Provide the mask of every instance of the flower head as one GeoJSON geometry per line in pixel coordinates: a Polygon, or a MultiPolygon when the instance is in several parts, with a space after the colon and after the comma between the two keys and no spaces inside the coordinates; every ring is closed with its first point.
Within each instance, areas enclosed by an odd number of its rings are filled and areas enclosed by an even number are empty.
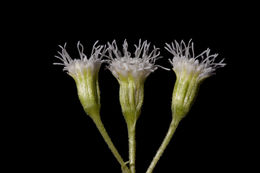
{"type": "Polygon", "coordinates": [[[134,45],[136,49],[134,53],[134,54],[133,58],[128,50],[128,44],[126,40],[125,40],[123,44],[123,52],[119,51],[116,43],[114,40],[111,44],[109,43],[108,42],[109,47],[108,49],[110,58],[109,69],[115,77],[119,80],[125,79],[129,77],[131,77],[135,79],[136,80],[145,80],[148,75],[156,70],[158,66],[156,64],[155,66],[155,62],[159,57],[159,53],[160,55],[159,49],[154,47],[152,51],[150,53],[149,50],[150,44],[145,41],[142,43],[140,39],[138,45],[134,45]]]}
{"type": "Polygon", "coordinates": [[[128,126],[135,126],[136,121],[140,114],[141,108],[143,103],[144,91],[144,82],[150,73],[155,71],[159,67],[154,63],[159,57],[159,49],[154,47],[150,53],[149,50],[150,44],[145,41],[143,43],[139,39],[139,44],[135,46],[135,51],[133,57],[128,50],[128,44],[126,39],[123,44],[123,52],[119,51],[116,42],[108,43],[109,61],[109,69],[112,73],[117,79],[120,85],[120,89],[119,94],[122,111],[128,126]]]}
{"type": "Polygon", "coordinates": [[[180,44],[176,41],[170,45],[171,44],[166,44],[165,49],[169,51],[174,56],[172,60],[169,60],[172,65],[173,65],[173,69],[175,72],[177,76],[182,74],[183,73],[196,75],[199,81],[204,79],[212,75],[213,75],[217,68],[223,67],[227,64],[223,63],[224,59],[223,59],[219,62],[215,62],[216,58],[219,54],[214,54],[210,55],[210,50],[209,48],[204,51],[198,55],[196,56],[195,57],[194,50],[194,45],[192,41],[191,43],[191,39],[186,46],[185,41],[181,41],[180,44]]]}
{"type": "Polygon", "coordinates": [[[184,117],[189,111],[194,101],[201,83],[204,79],[214,74],[215,70],[220,67],[224,67],[226,63],[223,63],[224,59],[219,62],[215,62],[216,58],[219,55],[217,54],[210,55],[210,49],[207,49],[197,56],[195,56],[194,51],[194,46],[190,39],[187,46],[183,40],[179,43],[177,42],[170,44],[166,44],[165,49],[169,51],[175,57],[169,62],[173,65],[173,69],[176,74],[177,78],[175,84],[173,92],[172,101],[172,110],[174,118],[180,119],[184,117]]]}
{"type": "Polygon", "coordinates": [[[66,43],[64,47],[60,46],[62,52],[58,52],[59,56],[54,56],[62,61],[62,63],[53,63],[56,65],[65,65],[63,70],[67,72],[70,76],[72,76],[76,83],[78,92],[78,95],[82,105],[87,114],[91,116],[95,114],[99,114],[100,104],[100,97],[98,79],[98,73],[101,65],[104,60],[101,59],[106,50],[103,46],[96,46],[97,42],[93,45],[91,54],[89,58],[83,53],[84,49],[81,43],[78,42],[77,46],[80,57],[80,59],[72,59],[66,50],[66,43]]]}

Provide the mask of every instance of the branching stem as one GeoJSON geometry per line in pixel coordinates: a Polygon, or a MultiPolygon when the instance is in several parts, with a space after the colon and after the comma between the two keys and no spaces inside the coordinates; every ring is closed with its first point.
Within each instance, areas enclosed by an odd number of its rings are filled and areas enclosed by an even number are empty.
{"type": "Polygon", "coordinates": [[[122,158],[118,151],[111,140],[102,122],[100,118],[93,118],[93,120],[96,125],[96,126],[101,134],[103,138],[107,144],[109,148],[121,166],[123,172],[126,173],[130,173],[129,169],[128,168],[122,158]]]}

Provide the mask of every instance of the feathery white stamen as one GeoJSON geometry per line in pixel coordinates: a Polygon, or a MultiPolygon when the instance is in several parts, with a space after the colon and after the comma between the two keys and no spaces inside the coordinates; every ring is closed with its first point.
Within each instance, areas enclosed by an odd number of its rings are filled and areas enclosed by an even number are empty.
{"type": "Polygon", "coordinates": [[[72,59],[66,50],[66,42],[64,46],[65,47],[59,46],[62,49],[60,50],[62,51],[58,52],[59,56],[54,56],[63,62],[61,63],[53,63],[56,65],[64,65],[64,69],[63,70],[68,72],[68,74],[74,77],[79,77],[77,76],[82,74],[81,73],[87,70],[89,70],[94,73],[95,73],[100,70],[99,69],[101,65],[104,60],[102,60],[102,57],[105,52],[106,51],[104,46],[97,46],[95,45],[99,42],[97,41],[96,41],[93,46],[90,57],[89,58],[83,53],[84,49],[83,45],[79,42],[77,44],[77,48],[79,53],[80,59],[72,59]]]}
{"type": "Polygon", "coordinates": [[[224,59],[223,59],[219,62],[215,62],[216,58],[219,54],[214,54],[210,55],[210,50],[209,48],[202,52],[202,53],[195,57],[194,50],[194,45],[192,41],[190,40],[187,45],[186,45],[184,41],[182,40],[179,44],[177,41],[171,43],[171,45],[166,43],[165,49],[170,52],[174,56],[173,59],[169,59],[170,63],[173,65],[173,69],[175,72],[177,76],[184,72],[188,73],[189,74],[197,74],[198,76],[198,80],[201,80],[210,76],[214,74],[214,73],[217,68],[223,67],[227,64],[223,63],[224,59]]]}
{"type": "Polygon", "coordinates": [[[155,65],[155,61],[160,58],[159,57],[160,53],[158,48],[154,47],[152,51],[149,54],[149,50],[150,44],[145,41],[142,43],[140,39],[138,45],[134,45],[136,49],[132,58],[131,54],[128,50],[128,44],[126,40],[124,41],[123,46],[123,52],[119,51],[115,40],[111,43],[112,44],[108,43],[109,48],[108,46],[109,58],[110,58],[109,63],[109,69],[116,78],[119,79],[121,75],[123,77],[127,77],[130,75],[135,79],[145,79],[150,73],[155,71],[159,66],[155,65]]]}

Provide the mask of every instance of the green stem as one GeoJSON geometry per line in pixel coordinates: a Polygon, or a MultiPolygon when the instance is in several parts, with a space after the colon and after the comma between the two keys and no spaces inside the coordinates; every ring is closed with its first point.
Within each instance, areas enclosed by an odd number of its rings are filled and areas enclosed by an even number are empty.
{"type": "Polygon", "coordinates": [[[129,147],[129,162],[131,173],[135,173],[135,166],[136,150],[136,146],[135,131],[135,126],[131,126],[129,127],[128,128],[129,147]]]}
{"type": "Polygon", "coordinates": [[[122,158],[118,151],[111,140],[111,139],[108,134],[100,118],[96,117],[94,118],[93,119],[93,120],[96,125],[96,126],[101,134],[103,138],[107,144],[109,148],[113,154],[114,156],[120,164],[123,172],[126,173],[130,173],[129,169],[128,168],[122,158]]]}
{"type": "Polygon", "coordinates": [[[174,118],[173,118],[171,122],[170,126],[166,135],[161,145],[153,159],[149,167],[146,172],[147,173],[152,173],[154,168],[155,168],[156,165],[163,153],[170,141],[180,121],[181,120],[178,120],[174,118]]]}

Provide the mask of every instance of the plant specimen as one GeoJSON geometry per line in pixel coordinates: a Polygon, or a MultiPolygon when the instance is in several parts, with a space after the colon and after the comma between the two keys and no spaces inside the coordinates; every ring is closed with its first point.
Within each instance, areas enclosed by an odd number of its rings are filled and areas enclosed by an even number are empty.
{"type": "MultiPolygon", "coordinates": [[[[121,51],[118,47],[116,41],[103,45],[97,46],[97,41],[93,46],[90,56],[88,58],[84,53],[84,48],[79,41],[77,47],[80,59],[72,59],[66,50],[66,44],[62,47],[57,57],[62,63],[53,63],[59,65],[63,65],[65,70],[75,81],[77,88],[79,99],[87,115],[91,117],[108,146],[120,165],[123,173],[135,173],[136,147],[135,133],[136,123],[140,115],[144,97],[144,84],[147,77],[159,67],[168,70],[170,70],[154,63],[160,58],[159,48],[151,47],[149,42],[139,40],[139,44],[135,45],[135,50],[132,55],[128,50],[128,44],[125,39],[121,51]],[[100,113],[100,94],[98,78],[98,74],[102,63],[108,63],[108,68],[117,80],[120,86],[119,93],[119,97],[122,113],[127,124],[129,147],[129,161],[125,162],[117,150],[109,136],[101,120],[100,113]]],[[[210,54],[210,48],[195,56],[194,45],[191,40],[186,44],[183,40],[179,43],[176,41],[170,44],[166,44],[165,49],[173,55],[173,58],[169,60],[176,75],[176,80],[172,95],[172,103],[171,107],[172,113],[172,119],[167,133],[162,143],[146,172],[147,173],[152,173],[156,165],[170,141],[179,123],[188,113],[198,93],[199,87],[204,80],[214,74],[217,68],[225,67],[224,58],[220,62],[216,62],[217,54],[210,54]]]]}

